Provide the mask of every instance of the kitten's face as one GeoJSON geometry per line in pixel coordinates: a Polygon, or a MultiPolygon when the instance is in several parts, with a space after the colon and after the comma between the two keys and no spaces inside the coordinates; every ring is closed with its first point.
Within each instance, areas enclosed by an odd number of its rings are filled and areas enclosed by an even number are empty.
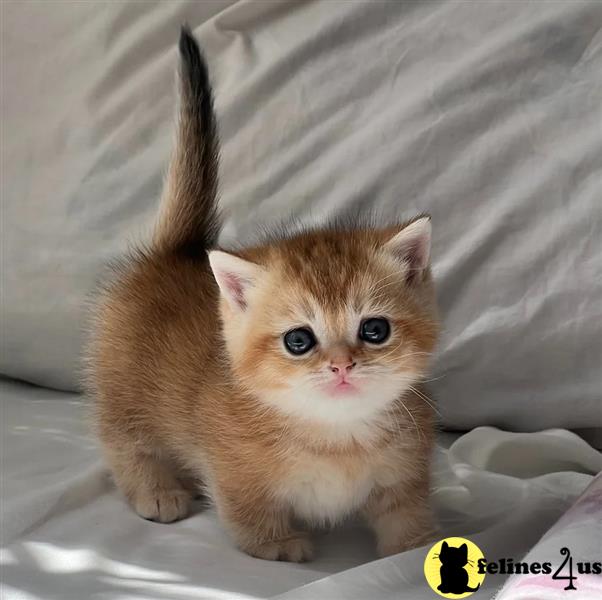
{"type": "Polygon", "coordinates": [[[369,419],[385,410],[424,375],[436,336],[432,288],[421,237],[411,236],[401,248],[386,245],[397,232],[389,230],[346,233],[311,233],[276,245],[245,252],[245,261],[238,264],[229,254],[222,265],[213,258],[212,265],[225,298],[222,307],[225,337],[235,371],[245,385],[262,400],[284,412],[304,418],[334,423],[369,419]]]}

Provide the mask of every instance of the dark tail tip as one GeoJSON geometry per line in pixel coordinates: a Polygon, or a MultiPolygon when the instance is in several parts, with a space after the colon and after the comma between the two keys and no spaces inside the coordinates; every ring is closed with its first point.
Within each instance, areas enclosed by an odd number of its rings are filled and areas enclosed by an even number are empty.
{"type": "Polygon", "coordinates": [[[172,158],[164,203],[155,234],[155,243],[163,249],[195,255],[201,250],[215,244],[219,228],[217,213],[217,202],[219,147],[217,125],[213,105],[213,95],[206,61],[190,28],[185,24],[181,29],[179,44],[180,98],[177,145],[172,158]]]}
{"type": "Polygon", "coordinates": [[[189,25],[185,24],[181,27],[179,43],[179,48],[180,54],[185,64],[193,64],[200,61],[200,49],[189,25]]]}
{"type": "Polygon", "coordinates": [[[184,83],[190,85],[192,94],[196,96],[200,94],[209,87],[209,81],[207,64],[192,31],[188,25],[183,25],[181,29],[179,43],[179,50],[181,62],[182,76],[184,83]]]}

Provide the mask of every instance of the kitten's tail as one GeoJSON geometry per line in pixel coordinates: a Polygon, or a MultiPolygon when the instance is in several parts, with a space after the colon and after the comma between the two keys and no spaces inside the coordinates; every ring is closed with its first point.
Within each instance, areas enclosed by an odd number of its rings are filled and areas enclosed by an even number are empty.
{"type": "Polygon", "coordinates": [[[472,588],[467,585],[465,587],[465,591],[468,592],[473,592],[477,591],[480,587],[480,583],[474,588],[472,588]]]}
{"type": "Polygon", "coordinates": [[[205,60],[191,31],[187,26],[182,26],[179,43],[180,66],[179,77],[180,101],[176,143],[164,188],[159,216],[154,235],[154,247],[160,251],[191,254],[204,254],[205,249],[215,244],[219,230],[219,223],[217,207],[219,144],[216,120],[213,105],[213,96],[205,60]]]}

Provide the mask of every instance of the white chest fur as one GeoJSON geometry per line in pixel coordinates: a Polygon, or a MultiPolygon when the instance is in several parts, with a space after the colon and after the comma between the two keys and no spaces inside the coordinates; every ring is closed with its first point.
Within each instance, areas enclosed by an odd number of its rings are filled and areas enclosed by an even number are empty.
{"type": "Polygon", "coordinates": [[[375,474],[368,464],[358,465],[347,465],[329,457],[306,456],[298,458],[284,477],[279,483],[277,494],[284,501],[292,506],[296,515],[313,522],[335,522],[361,506],[367,498],[375,484],[375,474]]]}

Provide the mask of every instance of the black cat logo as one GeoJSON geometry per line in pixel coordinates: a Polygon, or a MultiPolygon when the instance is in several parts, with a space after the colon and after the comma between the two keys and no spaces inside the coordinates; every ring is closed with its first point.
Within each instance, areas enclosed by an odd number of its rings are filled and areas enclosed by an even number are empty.
{"type": "Polygon", "coordinates": [[[447,542],[443,541],[438,557],[441,563],[440,571],[441,583],[437,589],[444,594],[463,594],[469,592],[474,592],[478,590],[481,584],[474,588],[468,587],[469,577],[468,573],[464,567],[471,562],[468,558],[468,545],[465,543],[458,547],[449,546],[447,542]]]}

